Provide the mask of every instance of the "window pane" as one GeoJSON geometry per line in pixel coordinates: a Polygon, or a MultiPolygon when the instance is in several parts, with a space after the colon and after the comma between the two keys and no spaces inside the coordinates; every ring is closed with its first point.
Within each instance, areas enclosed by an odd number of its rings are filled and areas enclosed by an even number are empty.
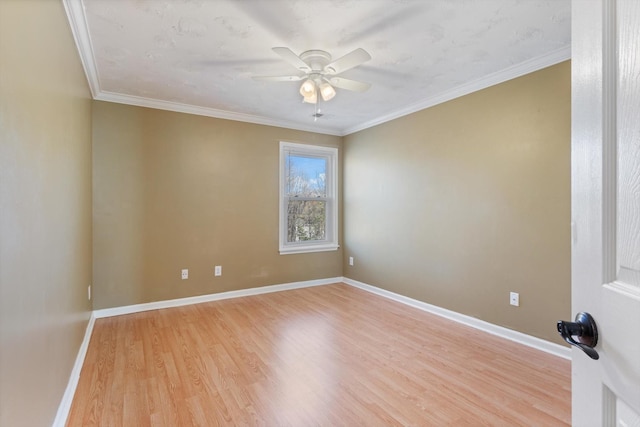
{"type": "Polygon", "coordinates": [[[338,173],[337,169],[338,155],[338,148],[303,144],[289,143],[281,140],[280,144],[279,235],[279,246],[280,254],[287,254],[338,250],[338,202],[336,198],[338,173]]]}
{"type": "Polygon", "coordinates": [[[326,197],[326,183],[327,159],[320,157],[312,157],[289,154],[287,157],[287,166],[288,172],[286,186],[287,196],[314,197],[326,197]]]}
{"type": "Polygon", "coordinates": [[[287,226],[288,230],[287,237],[287,242],[313,241],[326,239],[325,221],[326,215],[326,202],[318,200],[307,201],[299,200],[290,200],[288,204],[287,226]]]}

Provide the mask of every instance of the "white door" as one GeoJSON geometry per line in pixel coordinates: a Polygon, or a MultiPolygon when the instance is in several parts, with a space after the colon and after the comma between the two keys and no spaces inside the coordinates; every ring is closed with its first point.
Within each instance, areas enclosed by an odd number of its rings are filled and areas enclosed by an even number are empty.
{"type": "Polygon", "coordinates": [[[574,346],[572,356],[573,426],[640,426],[640,0],[572,0],[572,203],[573,239],[572,250],[572,313],[589,312],[595,320],[599,335],[596,349],[601,358],[594,360],[574,346]]]}

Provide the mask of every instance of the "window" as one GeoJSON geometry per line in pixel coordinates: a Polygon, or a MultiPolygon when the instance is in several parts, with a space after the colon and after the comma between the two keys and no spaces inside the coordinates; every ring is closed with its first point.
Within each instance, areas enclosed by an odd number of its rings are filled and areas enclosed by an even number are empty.
{"type": "Polygon", "coordinates": [[[339,151],[335,148],[280,142],[280,242],[279,249],[281,254],[338,250],[337,236],[337,155],[339,151]]]}

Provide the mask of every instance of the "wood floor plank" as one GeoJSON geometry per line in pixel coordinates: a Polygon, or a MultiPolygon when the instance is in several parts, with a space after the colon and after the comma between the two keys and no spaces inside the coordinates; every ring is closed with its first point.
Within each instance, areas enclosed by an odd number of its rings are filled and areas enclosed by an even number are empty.
{"type": "Polygon", "coordinates": [[[67,426],[204,426],[227,425],[267,426],[338,425],[397,426],[465,426],[566,426],[570,424],[570,362],[343,284],[334,284],[101,319],[97,319],[68,420],[67,426]]]}

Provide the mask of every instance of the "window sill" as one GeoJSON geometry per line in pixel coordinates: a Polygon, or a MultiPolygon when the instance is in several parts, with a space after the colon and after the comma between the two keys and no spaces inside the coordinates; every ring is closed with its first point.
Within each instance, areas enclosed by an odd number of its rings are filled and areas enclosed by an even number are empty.
{"type": "Polygon", "coordinates": [[[296,254],[305,253],[322,252],[331,251],[335,251],[339,249],[339,245],[335,244],[325,244],[323,245],[316,245],[300,246],[280,248],[280,255],[296,254]]]}

